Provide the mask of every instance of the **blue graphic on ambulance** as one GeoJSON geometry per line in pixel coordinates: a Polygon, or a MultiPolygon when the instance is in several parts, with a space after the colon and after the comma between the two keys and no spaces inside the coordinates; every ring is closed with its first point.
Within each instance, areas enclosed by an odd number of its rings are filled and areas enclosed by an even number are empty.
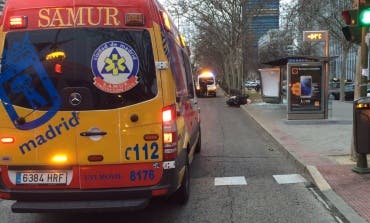
{"type": "Polygon", "coordinates": [[[22,41],[16,42],[3,53],[2,68],[0,79],[0,98],[5,109],[16,128],[23,130],[28,130],[36,128],[42,125],[51,119],[56,113],[60,107],[62,102],[59,94],[49,77],[42,64],[27,34],[22,41]],[[28,116],[26,121],[18,114],[10,97],[15,95],[19,95],[23,96],[33,110],[31,113],[35,110],[48,108],[48,110],[40,117],[30,121],[28,116]],[[37,81],[46,93],[46,95],[42,95],[36,90],[32,83],[37,81]],[[32,69],[34,70],[36,75],[31,75],[28,71],[32,69]]]}

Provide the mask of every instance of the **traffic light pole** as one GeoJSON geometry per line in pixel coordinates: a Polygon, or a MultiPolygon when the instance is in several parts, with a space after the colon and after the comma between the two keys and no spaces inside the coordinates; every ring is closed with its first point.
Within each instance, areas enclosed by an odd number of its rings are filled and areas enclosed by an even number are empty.
{"type": "Polygon", "coordinates": [[[361,30],[361,64],[362,70],[363,72],[368,69],[368,48],[366,44],[366,41],[367,27],[362,27],[361,30]]]}
{"type": "Polygon", "coordinates": [[[329,32],[326,30],[322,30],[320,31],[303,31],[303,40],[307,42],[324,42],[325,44],[325,56],[327,59],[325,62],[325,82],[324,87],[325,85],[324,92],[324,99],[323,103],[324,109],[324,119],[328,119],[328,100],[329,92],[328,94],[329,78],[329,71],[330,57],[329,52],[330,54],[329,39],[329,32]]]}
{"type": "MultiPolygon", "coordinates": [[[[362,72],[360,84],[360,93],[360,97],[364,97],[366,93],[366,89],[364,93],[363,86],[367,87],[366,86],[367,82],[367,78],[366,77],[368,74],[368,47],[366,43],[366,41],[367,27],[362,27],[361,32],[361,64],[362,72]]],[[[363,174],[366,173],[370,173],[370,169],[368,168],[367,155],[368,154],[359,153],[357,159],[357,165],[351,169],[355,172],[363,174]]]]}
{"type": "Polygon", "coordinates": [[[325,57],[327,57],[327,60],[325,64],[325,83],[324,96],[325,100],[324,109],[324,118],[327,119],[329,118],[328,102],[329,100],[329,87],[328,89],[329,83],[329,74],[330,70],[329,66],[330,62],[330,58],[329,52],[330,54],[329,45],[329,35],[328,31],[326,31],[325,46],[325,57]]]}

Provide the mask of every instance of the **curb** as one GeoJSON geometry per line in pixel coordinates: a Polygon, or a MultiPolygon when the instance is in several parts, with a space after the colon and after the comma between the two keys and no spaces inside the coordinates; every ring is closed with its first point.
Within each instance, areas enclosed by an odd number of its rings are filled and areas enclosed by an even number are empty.
{"type": "Polygon", "coordinates": [[[316,166],[307,165],[306,168],[307,171],[313,180],[315,184],[319,189],[322,192],[332,190],[332,189],[328,183],[321,174],[316,167],[316,166]]]}
{"type": "Polygon", "coordinates": [[[367,221],[360,216],[339,196],[335,193],[327,182],[315,166],[306,165],[308,166],[306,166],[308,174],[312,177],[314,183],[319,189],[322,193],[339,212],[350,222],[363,223],[361,222],[366,223],[367,221]]]}
{"type": "Polygon", "coordinates": [[[300,169],[304,172],[310,176],[316,186],[320,191],[325,198],[329,201],[331,205],[341,213],[344,217],[344,218],[350,222],[363,223],[368,222],[363,218],[351,207],[338,195],[334,192],[328,183],[315,166],[307,165],[301,160],[288,150],[280,143],[278,139],[273,136],[269,131],[269,130],[263,123],[259,122],[255,116],[245,108],[249,105],[245,105],[241,106],[246,113],[250,115],[268,134],[283,148],[282,152],[286,155],[287,158],[295,162],[300,169]]]}

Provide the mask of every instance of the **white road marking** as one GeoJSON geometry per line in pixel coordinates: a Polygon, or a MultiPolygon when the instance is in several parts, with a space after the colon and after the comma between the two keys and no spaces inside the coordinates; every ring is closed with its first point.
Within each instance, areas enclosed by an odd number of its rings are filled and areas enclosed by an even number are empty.
{"type": "Polygon", "coordinates": [[[238,185],[247,185],[247,182],[244,176],[238,176],[234,177],[216,177],[214,183],[215,181],[215,186],[221,186],[238,185]]]}
{"type": "Polygon", "coordinates": [[[301,175],[297,174],[290,174],[286,175],[273,175],[274,179],[276,180],[278,184],[285,184],[302,183],[307,182],[301,175]]]}

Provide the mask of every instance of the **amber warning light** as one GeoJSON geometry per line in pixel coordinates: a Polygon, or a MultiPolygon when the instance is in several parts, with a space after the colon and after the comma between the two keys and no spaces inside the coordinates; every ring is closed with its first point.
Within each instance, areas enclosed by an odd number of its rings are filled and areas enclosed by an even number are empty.
{"type": "Polygon", "coordinates": [[[27,16],[12,16],[11,18],[10,16],[9,23],[9,27],[12,29],[17,29],[26,28],[27,26],[28,19],[27,16]]]}
{"type": "Polygon", "coordinates": [[[2,137],[1,140],[2,143],[5,144],[9,144],[14,142],[15,141],[13,137],[2,137]]]}
{"type": "Polygon", "coordinates": [[[160,13],[162,14],[162,18],[164,23],[164,26],[167,31],[171,31],[171,24],[170,19],[167,13],[163,11],[160,13]]]}
{"type": "Polygon", "coordinates": [[[360,103],[356,105],[356,108],[362,109],[367,108],[365,109],[370,108],[370,104],[369,104],[360,103]]]}
{"type": "Polygon", "coordinates": [[[52,162],[55,163],[61,164],[67,162],[68,158],[67,159],[67,155],[63,154],[57,154],[52,157],[52,162]]]}
{"type": "Polygon", "coordinates": [[[48,61],[56,59],[60,59],[62,60],[66,58],[66,56],[65,52],[61,51],[56,51],[52,52],[46,55],[45,59],[48,61]]]}
{"type": "Polygon", "coordinates": [[[144,18],[144,14],[142,13],[127,13],[125,16],[125,24],[128,26],[144,26],[145,22],[144,18]]]}

